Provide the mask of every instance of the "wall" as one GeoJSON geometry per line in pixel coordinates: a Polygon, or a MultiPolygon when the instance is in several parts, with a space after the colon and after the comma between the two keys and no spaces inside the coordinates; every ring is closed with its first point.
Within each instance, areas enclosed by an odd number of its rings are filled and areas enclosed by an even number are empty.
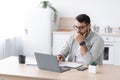
{"type": "MultiPolygon", "coordinates": [[[[58,20],[61,17],[74,17],[79,14],[84,13],[88,14],[91,17],[92,23],[93,26],[95,24],[101,27],[105,27],[109,25],[113,27],[117,27],[120,26],[118,21],[120,21],[120,14],[119,16],[120,12],[119,7],[120,7],[119,5],[120,1],[118,0],[47,0],[57,9],[58,13],[58,20]]],[[[32,21],[31,20],[30,14],[31,15],[33,9],[37,7],[37,8],[41,7],[39,5],[42,0],[24,0],[24,27],[29,30],[30,29],[33,27],[29,25],[32,21]]],[[[27,53],[31,52],[32,51],[26,52],[28,51],[24,52],[27,53]]],[[[56,27],[59,26],[58,24],[56,27]]],[[[36,14],[38,14],[37,12],[36,14]]],[[[59,23],[59,20],[58,21],[59,23]]]]}
{"type": "MultiPolygon", "coordinates": [[[[101,27],[105,27],[105,26],[109,25],[113,27],[119,27],[120,25],[119,23],[120,19],[120,11],[119,7],[120,0],[47,0],[50,1],[53,6],[57,9],[58,13],[58,17],[74,17],[79,14],[84,13],[88,14],[91,17],[92,23],[93,26],[95,24],[101,27]]],[[[5,32],[9,32],[11,30],[10,34],[11,33],[16,33],[21,30],[21,26],[24,26],[25,28],[29,28],[30,27],[29,25],[31,18],[28,16],[32,14],[29,14],[33,8],[38,7],[41,0],[3,0],[5,1],[0,1],[0,11],[1,9],[0,18],[1,23],[0,24],[3,29],[8,30],[5,32]],[[23,25],[23,20],[25,24],[23,25]],[[23,19],[24,17],[24,21],[23,19]],[[4,29],[3,27],[4,25],[4,29]],[[27,25],[29,26],[26,26],[27,25]],[[13,30],[15,31],[12,31],[13,30]]],[[[0,53],[3,50],[1,46],[0,53]]],[[[21,52],[18,53],[23,53],[20,50],[17,50],[21,52]]],[[[1,30],[0,32],[2,32],[2,29],[0,29],[1,30]]],[[[3,44],[1,43],[0,43],[1,45],[3,44]]],[[[10,48],[8,51],[9,52],[10,48]]]]}
{"type": "Polygon", "coordinates": [[[105,27],[105,26],[109,25],[113,27],[117,27],[120,26],[119,22],[120,20],[120,8],[119,10],[120,5],[118,4],[120,4],[120,0],[48,0],[51,1],[52,5],[53,5],[57,8],[59,17],[63,16],[66,17],[64,16],[69,17],[74,17],[79,14],[84,13],[88,14],[91,17],[92,21],[92,25],[96,24],[97,25],[101,27],[105,27]]]}
{"type": "Polygon", "coordinates": [[[23,11],[24,7],[20,5],[23,5],[23,1],[21,0],[0,0],[0,12],[1,10],[0,15],[0,39],[12,38],[12,37],[24,35],[24,27],[23,29],[24,25],[24,15],[23,17],[24,13],[24,9],[23,11]]]}
{"type": "MultiPolygon", "coordinates": [[[[109,25],[112,27],[120,27],[119,20],[120,22],[120,17],[119,19],[120,15],[119,16],[120,12],[120,8],[119,10],[120,5],[119,7],[120,0],[47,0],[50,1],[53,6],[57,9],[58,13],[58,17],[74,17],[79,14],[84,13],[88,14],[91,17],[92,23],[93,26],[95,24],[101,27],[105,27],[109,25]]],[[[27,14],[26,12],[28,12],[33,8],[37,6],[39,6],[40,1],[43,1],[41,0],[24,0],[24,13],[27,14]]]]}
{"type": "Polygon", "coordinates": [[[23,52],[22,47],[22,42],[21,37],[18,38],[18,36],[22,36],[24,35],[24,6],[22,5],[24,5],[23,1],[25,0],[0,0],[0,59],[5,58],[3,57],[8,57],[8,56],[21,54],[23,53],[22,50],[23,52]]]}

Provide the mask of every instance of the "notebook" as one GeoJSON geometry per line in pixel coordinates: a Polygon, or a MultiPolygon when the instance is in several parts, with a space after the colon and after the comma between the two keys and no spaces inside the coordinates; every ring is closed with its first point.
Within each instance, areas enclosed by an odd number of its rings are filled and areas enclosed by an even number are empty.
{"type": "Polygon", "coordinates": [[[64,67],[69,67],[75,69],[83,65],[79,63],[69,62],[61,62],[60,61],[59,66],[64,67]]]}
{"type": "Polygon", "coordinates": [[[71,68],[64,67],[60,67],[59,64],[59,62],[57,60],[57,56],[53,55],[50,55],[48,54],[35,52],[35,54],[34,52],[35,56],[38,68],[45,70],[56,72],[64,72],[70,70],[71,68]]]}

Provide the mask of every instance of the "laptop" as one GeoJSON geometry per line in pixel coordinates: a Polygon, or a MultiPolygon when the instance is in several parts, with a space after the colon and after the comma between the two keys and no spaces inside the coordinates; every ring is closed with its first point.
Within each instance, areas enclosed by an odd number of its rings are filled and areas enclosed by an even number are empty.
{"type": "Polygon", "coordinates": [[[46,54],[42,53],[39,53],[35,52],[35,54],[34,52],[35,56],[38,68],[45,70],[56,72],[64,72],[69,70],[72,68],[61,67],[59,66],[59,62],[57,60],[57,56],[53,55],[46,54]]]}

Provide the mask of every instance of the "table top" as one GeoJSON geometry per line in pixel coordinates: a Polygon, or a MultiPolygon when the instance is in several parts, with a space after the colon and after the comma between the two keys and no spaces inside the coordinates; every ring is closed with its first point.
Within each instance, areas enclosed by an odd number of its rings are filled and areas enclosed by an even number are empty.
{"type": "Polygon", "coordinates": [[[27,77],[38,78],[42,79],[55,80],[119,80],[120,78],[119,73],[120,75],[120,66],[110,65],[107,64],[99,65],[98,70],[99,68],[98,73],[94,74],[93,73],[89,73],[88,70],[82,71],[77,71],[76,69],[72,69],[69,71],[68,71],[61,73],[49,71],[38,69],[38,67],[36,66],[29,66],[25,64],[19,64],[18,62],[18,58],[16,57],[12,57],[14,56],[1,60],[0,61],[0,75],[7,75],[14,76],[27,77]]]}

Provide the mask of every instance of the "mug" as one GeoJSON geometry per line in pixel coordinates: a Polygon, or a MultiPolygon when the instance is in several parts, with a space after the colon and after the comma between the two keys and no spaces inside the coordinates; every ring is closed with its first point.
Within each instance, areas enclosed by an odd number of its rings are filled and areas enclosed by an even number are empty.
{"type": "Polygon", "coordinates": [[[18,55],[18,59],[20,64],[25,64],[25,60],[26,56],[22,55],[18,55]]]}

